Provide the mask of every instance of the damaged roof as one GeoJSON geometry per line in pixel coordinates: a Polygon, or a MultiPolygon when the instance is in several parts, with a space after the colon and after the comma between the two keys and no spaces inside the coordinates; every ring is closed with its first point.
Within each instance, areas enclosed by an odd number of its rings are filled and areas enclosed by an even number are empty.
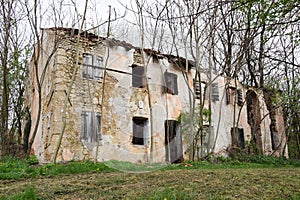
{"type": "MultiPolygon", "coordinates": [[[[114,38],[108,38],[102,37],[90,32],[86,31],[84,31],[80,32],[80,30],[75,28],[53,27],[51,28],[42,28],[42,30],[61,31],[73,37],[74,36],[79,35],[82,37],[92,41],[98,40],[106,42],[106,43],[109,47],[118,46],[124,47],[127,51],[132,50],[130,49],[135,49],[135,52],[139,54],[141,53],[141,48],[133,46],[133,45],[124,41],[121,41],[114,38]]],[[[187,60],[187,62],[186,63],[186,59],[182,57],[169,54],[164,54],[158,51],[152,50],[154,49],[144,48],[143,51],[148,55],[154,56],[158,59],[160,59],[167,58],[169,62],[175,64],[177,67],[185,69],[186,68],[186,64],[188,64],[188,68],[189,70],[193,67],[195,67],[195,62],[191,60],[187,60]]]]}

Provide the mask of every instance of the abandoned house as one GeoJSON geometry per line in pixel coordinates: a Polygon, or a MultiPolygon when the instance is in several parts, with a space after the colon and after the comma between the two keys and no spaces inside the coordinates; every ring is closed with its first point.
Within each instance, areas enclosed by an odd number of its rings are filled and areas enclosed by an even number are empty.
{"type": "MultiPolygon", "coordinates": [[[[103,38],[87,32],[83,32],[77,37],[79,31],[75,29],[63,28],[42,29],[41,51],[34,51],[36,55],[39,52],[38,75],[41,82],[41,113],[37,131],[31,152],[36,155],[41,163],[51,162],[59,140],[63,125],[63,117],[65,115],[66,124],[58,154],[57,161],[83,160],[87,159],[94,160],[96,155],[97,161],[118,160],[136,163],[157,162],[177,162],[189,158],[189,150],[191,146],[191,138],[188,132],[183,130],[185,125],[181,118],[185,114],[190,112],[191,96],[195,98],[195,110],[202,101],[205,109],[210,109],[210,122],[203,120],[203,130],[211,130],[206,134],[202,134],[201,141],[197,144],[198,154],[205,152],[212,152],[218,155],[228,155],[228,149],[234,147],[245,149],[254,136],[256,146],[263,155],[277,155],[286,154],[284,123],[281,107],[268,105],[263,91],[258,89],[245,87],[237,81],[231,80],[213,73],[209,76],[207,70],[201,70],[200,77],[202,81],[195,79],[196,70],[193,62],[187,61],[183,58],[165,54],[147,49],[141,49],[124,42],[109,38],[103,38]],[[72,82],[70,95],[66,95],[72,82]],[[66,101],[66,111],[64,115],[64,107],[66,101]]],[[[28,79],[26,90],[26,104],[30,108],[32,121],[31,136],[37,121],[39,98],[33,57],[29,67],[28,79]]]]}

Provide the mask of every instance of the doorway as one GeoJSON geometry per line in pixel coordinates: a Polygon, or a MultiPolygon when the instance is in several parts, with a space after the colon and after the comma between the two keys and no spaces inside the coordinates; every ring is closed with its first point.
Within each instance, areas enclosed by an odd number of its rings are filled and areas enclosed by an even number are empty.
{"type": "Polygon", "coordinates": [[[178,163],[183,161],[182,139],[182,135],[181,137],[179,122],[175,120],[166,120],[165,123],[165,143],[166,157],[166,161],[172,163],[178,163]]]}

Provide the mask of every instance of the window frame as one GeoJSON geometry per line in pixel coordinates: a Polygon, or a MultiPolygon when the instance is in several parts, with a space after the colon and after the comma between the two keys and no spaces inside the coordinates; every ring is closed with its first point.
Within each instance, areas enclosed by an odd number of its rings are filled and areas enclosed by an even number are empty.
{"type": "Polygon", "coordinates": [[[86,79],[95,80],[101,80],[103,76],[103,57],[93,54],[85,53],[83,54],[82,69],[82,77],[86,79]],[[88,56],[90,60],[86,60],[86,59],[88,56]]]}
{"type": "Polygon", "coordinates": [[[146,86],[146,80],[145,67],[143,66],[136,65],[132,65],[132,87],[139,88],[145,88],[146,86]],[[137,73],[140,72],[142,73],[137,73]]]}
{"type": "Polygon", "coordinates": [[[165,72],[164,75],[164,93],[170,94],[173,95],[178,95],[178,79],[177,81],[178,77],[177,74],[168,72],[165,72]]]}
{"type": "Polygon", "coordinates": [[[132,141],[131,141],[133,145],[144,146],[148,146],[149,141],[148,138],[148,126],[149,122],[148,118],[140,117],[133,117],[132,120],[132,141]],[[140,126],[141,125],[143,126],[140,126]]]}
{"type": "Polygon", "coordinates": [[[230,87],[230,86],[226,88],[226,104],[229,105],[229,104],[233,105],[235,103],[240,106],[244,105],[243,104],[243,96],[242,89],[238,89],[234,87],[230,87]]]}

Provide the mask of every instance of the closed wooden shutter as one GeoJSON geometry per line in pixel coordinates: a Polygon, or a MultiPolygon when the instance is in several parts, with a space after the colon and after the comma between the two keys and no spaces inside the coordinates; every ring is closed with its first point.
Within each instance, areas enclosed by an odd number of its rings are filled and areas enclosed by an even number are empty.
{"type": "Polygon", "coordinates": [[[218,101],[219,101],[219,92],[218,83],[212,83],[212,100],[213,102],[218,101]]]}
{"type": "Polygon", "coordinates": [[[243,94],[241,89],[238,89],[237,92],[238,97],[237,102],[238,105],[241,106],[243,105],[243,94]]]}
{"type": "Polygon", "coordinates": [[[98,113],[83,111],[82,114],[82,124],[81,135],[81,139],[86,142],[92,143],[93,142],[97,142],[98,136],[101,130],[101,115],[98,113]]]}

